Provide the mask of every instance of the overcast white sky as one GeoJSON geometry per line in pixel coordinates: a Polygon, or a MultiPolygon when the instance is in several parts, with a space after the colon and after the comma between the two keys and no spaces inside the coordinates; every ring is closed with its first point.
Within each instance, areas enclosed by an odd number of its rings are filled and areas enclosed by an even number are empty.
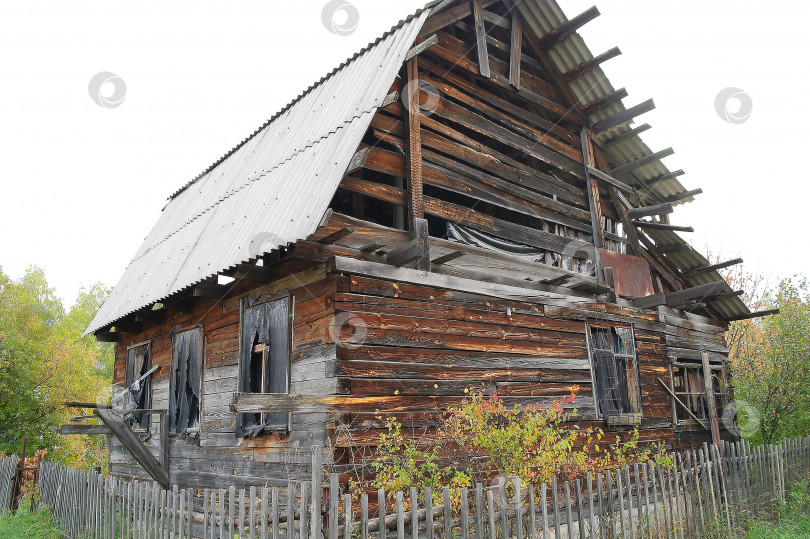
{"type": "MultiPolygon", "coordinates": [[[[80,287],[100,281],[114,285],[158,217],[168,195],[212,163],[312,83],[425,2],[421,0],[351,0],[361,16],[357,30],[345,37],[332,34],[322,25],[321,14],[326,0],[211,2],[110,2],[6,0],[0,6],[0,236],[0,265],[6,273],[19,278],[30,263],[44,268],[51,284],[69,305],[80,287]],[[115,72],[127,85],[122,105],[105,110],[91,100],[87,87],[96,72],[115,72]]],[[[803,2],[608,0],[597,3],[602,15],[581,31],[594,55],[618,45],[624,53],[604,66],[614,86],[628,88],[627,106],[653,97],[658,109],[640,118],[654,127],[642,136],[654,151],[672,146],[677,153],[664,161],[672,169],[686,169],[682,182],[688,189],[704,188],[695,202],[677,209],[672,222],[693,225],[692,244],[731,256],[742,255],[751,270],[762,270],[776,277],[805,272],[810,260],[804,233],[809,220],[806,203],[810,196],[804,159],[810,140],[800,105],[807,92],[808,70],[805,20],[810,16],[810,4],[803,2]],[[738,87],[750,95],[754,108],[747,122],[734,125],[720,119],[714,109],[715,96],[726,87],[738,87]]],[[[595,0],[558,0],[569,18],[590,7],[595,0]]]]}

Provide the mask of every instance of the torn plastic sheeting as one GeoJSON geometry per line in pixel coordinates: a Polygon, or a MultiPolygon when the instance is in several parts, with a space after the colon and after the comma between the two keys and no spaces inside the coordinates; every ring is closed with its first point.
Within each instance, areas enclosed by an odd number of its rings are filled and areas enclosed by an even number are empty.
{"type": "MultiPolygon", "coordinates": [[[[447,222],[447,229],[448,239],[455,242],[470,245],[505,254],[518,257],[525,260],[545,264],[545,255],[548,251],[528,246],[484,233],[478,230],[458,224],[447,222]]],[[[587,261],[584,274],[592,276],[596,274],[592,261],[587,261]]],[[[559,255],[555,253],[555,259],[559,259],[559,255]]]]}
{"type": "MultiPolygon", "coordinates": [[[[242,323],[240,370],[240,392],[288,393],[289,383],[289,299],[285,297],[280,299],[261,303],[243,310],[242,323]],[[265,351],[258,358],[253,352],[255,345],[265,344],[265,351]]],[[[288,428],[288,413],[257,413],[255,414],[238,414],[236,433],[236,437],[255,437],[266,429],[286,432],[288,428]]]]}
{"type": "Polygon", "coordinates": [[[174,368],[170,412],[170,431],[180,435],[186,435],[189,429],[199,428],[200,394],[202,351],[202,328],[197,328],[174,334],[173,339],[173,362],[174,368]]]}

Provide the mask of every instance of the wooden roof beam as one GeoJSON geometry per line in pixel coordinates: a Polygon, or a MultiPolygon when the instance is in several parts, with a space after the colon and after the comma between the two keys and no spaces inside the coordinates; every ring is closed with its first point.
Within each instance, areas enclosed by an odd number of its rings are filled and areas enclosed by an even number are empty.
{"type": "Polygon", "coordinates": [[[666,198],[667,202],[673,203],[689,198],[696,196],[703,193],[703,190],[700,188],[692,190],[677,194],[666,198]]]}
{"type": "Polygon", "coordinates": [[[744,263],[741,257],[709,265],[701,266],[683,272],[683,277],[687,278],[696,276],[726,268],[735,265],[744,263]]]}
{"type": "Polygon", "coordinates": [[[672,147],[666,149],[637,159],[619,166],[611,170],[611,175],[616,176],[642,166],[652,163],[675,153],[672,147]]]}
{"type": "Polygon", "coordinates": [[[650,99],[635,106],[599,121],[591,127],[595,135],[630,122],[636,117],[655,109],[654,100],[650,99]]]}
{"type": "Polygon", "coordinates": [[[767,310],[754,312],[742,315],[732,316],[724,319],[727,321],[737,321],[744,320],[772,315],[780,314],[780,309],[773,309],[771,310],[767,310]]]}
{"type": "Polygon", "coordinates": [[[633,305],[638,308],[649,308],[661,305],[673,305],[682,304],[691,300],[697,300],[704,301],[720,294],[726,291],[727,284],[723,280],[705,284],[665,294],[657,294],[633,300],[633,305]]]}
{"type": "Polygon", "coordinates": [[[586,115],[591,115],[597,113],[602,109],[628,96],[628,91],[624,88],[612,92],[607,95],[592,101],[582,107],[583,113],[586,115]]]}
{"type": "Polygon", "coordinates": [[[661,223],[650,221],[633,220],[632,223],[635,226],[641,228],[646,228],[656,230],[665,230],[685,232],[694,232],[693,227],[687,226],[683,226],[673,225],[665,223],[661,223]]]}
{"type": "Polygon", "coordinates": [[[657,215],[664,215],[672,213],[674,210],[672,204],[667,202],[667,203],[655,205],[636,208],[632,208],[628,210],[628,215],[631,219],[635,219],[642,217],[657,215]]]}
{"type": "Polygon", "coordinates": [[[538,40],[539,45],[545,50],[550,49],[564,40],[583,26],[600,15],[599,10],[594,6],[584,12],[569,20],[562,23],[561,25],[554,29],[538,40]]]}
{"type": "Polygon", "coordinates": [[[652,128],[650,124],[645,123],[615,137],[609,140],[604,143],[605,147],[608,148],[618,143],[638,135],[652,128]]]}
{"type": "MultiPolygon", "coordinates": [[[[472,7],[470,2],[463,2],[455,7],[442,12],[434,11],[425,23],[419,35],[429,35],[472,14],[472,7]]],[[[480,0],[481,7],[485,8],[499,1],[500,0],[480,0]]]]}
{"type": "Polygon", "coordinates": [[[617,47],[615,47],[590,60],[583,62],[576,67],[561,75],[564,81],[570,82],[582,75],[592,70],[596,67],[608,60],[621,55],[621,50],[617,47]]]}

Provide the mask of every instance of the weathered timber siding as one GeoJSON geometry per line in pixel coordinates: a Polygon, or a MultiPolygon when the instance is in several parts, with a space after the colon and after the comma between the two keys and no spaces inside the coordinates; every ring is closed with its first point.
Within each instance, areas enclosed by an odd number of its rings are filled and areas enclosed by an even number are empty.
{"type": "MultiPolygon", "coordinates": [[[[294,415],[290,435],[268,435],[246,440],[237,440],[234,436],[235,414],[228,408],[237,387],[239,312],[239,297],[246,295],[253,297],[289,289],[294,297],[293,353],[291,359],[291,391],[295,393],[334,393],[336,389],[335,366],[335,346],[329,343],[328,329],[333,317],[331,296],[335,288],[335,278],[326,274],[323,266],[290,275],[265,286],[246,290],[244,286],[237,287],[224,301],[196,300],[191,313],[168,312],[164,320],[137,334],[128,335],[116,347],[115,384],[123,387],[127,346],[147,340],[151,342],[151,362],[161,367],[154,373],[153,407],[167,409],[169,404],[169,376],[171,361],[171,342],[169,333],[173,327],[201,323],[204,328],[204,349],[203,384],[201,396],[201,432],[198,439],[171,438],[170,480],[182,487],[214,486],[224,484],[248,485],[283,479],[285,485],[288,475],[306,475],[311,458],[309,446],[325,444],[328,419],[324,414],[294,415]]],[[[117,441],[113,439],[111,457],[111,473],[130,478],[145,478],[146,474],[117,441]]],[[[159,442],[159,421],[153,421],[147,446],[157,455],[159,442]]]]}

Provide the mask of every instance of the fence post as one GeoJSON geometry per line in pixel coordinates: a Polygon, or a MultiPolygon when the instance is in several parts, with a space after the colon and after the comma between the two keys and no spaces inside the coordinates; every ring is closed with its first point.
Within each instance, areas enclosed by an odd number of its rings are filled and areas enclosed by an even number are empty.
{"type": "Polygon", "coordinates": [[[312,456],[312,523],[311,530],[313,539],[321,539],[322,519],[322,486],[321,486],[323,466],[321,449],[316,445],[311,446],[312,456]]]}

